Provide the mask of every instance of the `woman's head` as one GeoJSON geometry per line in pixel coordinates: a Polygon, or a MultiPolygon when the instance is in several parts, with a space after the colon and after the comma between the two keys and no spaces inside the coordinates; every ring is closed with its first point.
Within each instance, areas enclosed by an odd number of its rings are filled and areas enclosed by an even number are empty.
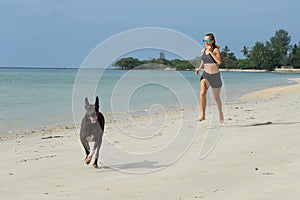
{"type": "Polygon", "coordinates": [[[214,35],[211,33],[207,33],[209,34],[206,34],[203,41],[205,44],[205,46],[212,46],[214,48],[219,48],[216,44],[214,35]]]}

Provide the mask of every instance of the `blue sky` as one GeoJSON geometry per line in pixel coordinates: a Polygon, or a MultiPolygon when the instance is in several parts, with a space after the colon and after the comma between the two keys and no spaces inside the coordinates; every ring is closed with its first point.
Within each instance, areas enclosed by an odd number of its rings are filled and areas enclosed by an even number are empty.
{"type": "Polygon", "coordinates": [[[239,58],[244,58],[240,52],[244,45],[251,47],[256,41],[267,41],[279,29],[285,29],[292,37],[292,44],[300,42],[300,27],[299,23],[300,15],[299,9],[300,5],[299,0],[250,0],[205,1],[199,0],[188,0],[184,1],[174,0],[121,0],[117,1],[113,0],[108,1],[96,0],[0,0],[0,66],[55,66],[78,67],[90,51],[100,42],[117,33],[130,29],[142,27],[161,27],[173,29],[181,32],[200,42],[204,34],[211,32],[215,34],[217,42],[221,47],[228,45],[232,52],[239,58]]]}

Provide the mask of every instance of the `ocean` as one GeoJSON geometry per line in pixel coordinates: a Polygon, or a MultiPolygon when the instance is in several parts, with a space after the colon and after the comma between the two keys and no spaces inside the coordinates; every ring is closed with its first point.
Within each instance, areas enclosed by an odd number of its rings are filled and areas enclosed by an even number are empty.
{"type": "MultiPolygon", "coordinates": [[[[90,103],[94,103],[94,97],[99,95],[100,101],[100,110],[107,116],[111,116],[112,113],[126,113],[130,112],[132,115],[147,114],[150,109],[159,112],[161,110],[166,111],[191,107],[198,107],[197,103],[194,98],[199,99],[199,80],[200,76],[195,76],[194,71],[165,71],[135,70],[127,71],[107,69],[107,70],[100,69],[86,70],[85,75],[86,83],[78,82],[79,69],[64,69],[38,68],[34,69],[16,68],[0,68],[0,135],[17,134],[39,129],[46,129],[70,126],[80,123],[80,119],[84,114],[84,96],[89,97],[90,103]],[[99,81],[92,87],[96,88],[93,92],[77,87],[78,83],[87,85],[96,83],[88,79],[91,77],[98,77],[99,81]],[[80,93],[80,95],[74,95],[74,93],[80,93]],[[73,99],[79,96],[79,99],[73,99]],[[74,104],[76,108],[71,107],[74,104]]],[[[224,102],[231,102],[238,97],[246,93],[256,90],[281,85],[291,84],[294,83],[287,78],[300,78],[300,74],[277,73],[267,72],[222,72],[223,85],[222,92],[222,98],[224,102]]]]}

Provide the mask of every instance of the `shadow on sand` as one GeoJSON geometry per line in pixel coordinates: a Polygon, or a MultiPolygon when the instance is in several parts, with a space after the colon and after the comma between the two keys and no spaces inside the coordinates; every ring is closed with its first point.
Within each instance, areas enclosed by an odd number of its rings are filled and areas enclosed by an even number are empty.
{"type": "Polygon", "coordinates": [[[98,166],[98,169],[108,171],[120,171],[132,173],[144,173],[156,171],[160,169],[168,166],[169,165],[161,164],[156,161],[151,161],[145,160],[141,162],[138,162],[126,163],[111,165],[106,165],[102,163],[101,164],[99,168],[98,166]]]}
{"type": "Polygon", "coordinates": [[[281,122],[277,123],[279,122],[274,123],[274,122],[269,121],[267,122],[259,123],[251,124],[241,125],[237,125],[225,126],[228,127],[253,127],[258,126],[273,125],[289,125],[296,124],[300,124],[300,122],[281,122]]]}

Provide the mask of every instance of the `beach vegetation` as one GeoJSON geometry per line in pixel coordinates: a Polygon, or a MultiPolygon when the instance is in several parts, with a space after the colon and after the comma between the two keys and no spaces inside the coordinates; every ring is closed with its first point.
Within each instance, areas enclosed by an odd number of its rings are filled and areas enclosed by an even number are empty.
{"type": "Polygon", "coordinates": [[[300,68],[300,41],[298,45],[297,44],[293,44],[295,45],[293,46],[289,55],[289,59],[288,57],[289,63],[287,63],[291,66],[293,66],[295,68],[300,68]]]}
{"type": "Polygon", "coordinates": [[[238,64],[238,60],[235,56],[234,53],[230,52],[230,50],[228,46],[226,44],[225,47],[221,50],[220,55],[221,53],[221,58],[222,62],[220,66],[220,68],[230,69],[234,69],[237,68],[238,64]]]}
{"type": "Polygon", "coordinates": [[[271,71],[276,68],[280,68],[283,66],[287,66],[291,65],[296,68],[295,64],[297,63],[297,56],[296,56],[298,48],[296,44],[293,49],[291,43],[291,37],[285,29],[280,29],[275,32],[275,35],[270,38],[269,41],[263,42],[257,41],[250,49],[247,47],[245,45],[241,51],[246,58],[238,60],[238,68],[243,69],[258,69],[271,71]]]}
{"type": "Polygon", "coordinates": [[[288,52],[291,48],[291,43],[290,45],[291,40],[291,36],[289,36],[288,32],[282,29],[281,29],[277,31],[276,32],[274,36],[270,38],[270,44],[272,52],[273,59],[275,67],[280,67],[287,64],[288,59],[288,52]]]}
{"type": "Polygon", "coordinates": [[[119,67],[123,70],[128,70],[133,69],[133,68],[142,64],[143,64],[139,59],[131,57],[125,57],[127,58],[122,58],[115,62],[114,65],[114,66],[118,66],[119,67]]]}
{"type": "Polygon", "coordinates": [[[123,70],[128,70],[136,68],[137,69],[159,69],[159,68],[163,69],[167,68],[175,70],[191,70],[195,69],[196,64],[195,66],[193,63],[198,64],[199,62],[199,58],[195,58],[194,60],[188,61],[190,60],[185,60],[177,59],[169,60],[165,58],[163,53],[160,53],[160,57],[158,58],[153,58],[149,60],[140,60],[137,58],[127,57],[129,58],[122,58],[116,61],[113,65],[123,70]]]}
{"type": "MultiPolygon", "coordinates": [[[[222,61],[220,68],[227,69],[251,69],[266,70],[271,71],[276,68],[280,68],[284,66],[291,66],[291,68],[300,68],[300,43],[298,44],[291,45],[291,37],[287,31],[283,29],[278,29],[275,33],[269,40],[264,42],[260,41],[255,42],[252,47],[248,47],[244,45],[240,52],[246,57],[242,59],[238,59],[230,49],[228,45],[226,45],[222,48],[220,52],[222,61]]],[[[113,64],[120,69],[130,70],[129,69],[138,68],[138,66],[143,65],[151,69],[151,66],[156,66],[152,69],[157,69],[158,65],[161,69],[168,68],[175,70],[190,70],[194,69],[199,66],[201,60],[201,56],[190,60],[184,60],[178,59],[168,60],[163,52],[160,52],[158,58],[154,58],[147,60],[140,60],[137,58],[130,57],[126,58],[121,58],[113,64]]]]}

